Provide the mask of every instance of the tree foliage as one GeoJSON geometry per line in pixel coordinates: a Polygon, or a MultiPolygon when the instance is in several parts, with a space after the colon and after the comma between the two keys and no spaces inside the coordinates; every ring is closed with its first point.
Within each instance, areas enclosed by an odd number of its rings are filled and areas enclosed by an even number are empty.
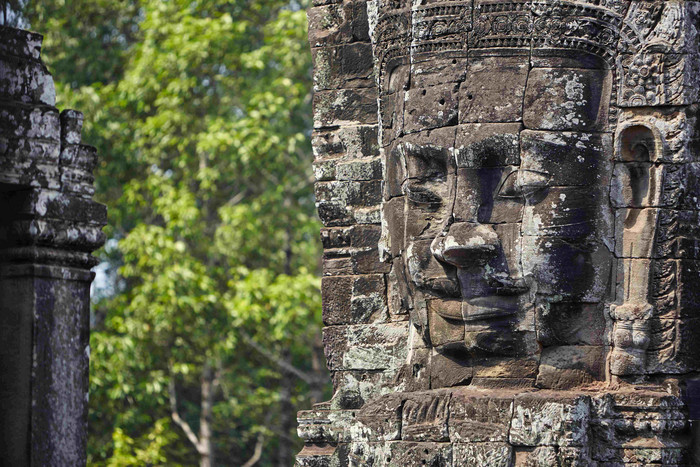
{"type": "Polygon", "coordinates": [[[318,365],[320,310],[317,231],[310,172],[310,56],[306,39],[305,4],[286,0],[51,0],[28,3],[23,13],[33,29],[45,34],[44,57],[56,80],[60,106],[80,109],[87,115],[83,139],[97,146],[102,158],[96,180],[99,200],[109,205],[108,243],[102,254],[110,287],[98,298],[93,319],[91,376],[90,461],[96,465],[191,465],[204,459],[187,429],[202,442],[202,425],[210,425],[216,465],[241,465],[254,454],[256,444],[263,443],[261,465],[290,465],[290,441],[294,436],[294,411],[310,404],[308,393],[318,394],[325,378],[318,365]],[[211,415],[206,415],[205,379],[213,386],[211,415]]]}

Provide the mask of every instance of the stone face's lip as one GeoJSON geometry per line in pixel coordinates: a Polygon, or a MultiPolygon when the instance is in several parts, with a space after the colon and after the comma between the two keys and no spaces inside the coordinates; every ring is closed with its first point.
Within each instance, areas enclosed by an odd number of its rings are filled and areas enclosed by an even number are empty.
{"type": "Polygon", "coordinates": [[[462,302],[462,313],[464,321],[472,321],[495,317],[508,316],[516,313],[519,308],[517,302],[517,298],[513,296],[506,297],[494,295],[492,296],[486,296],[469,299],[462,302]]]}
{"type": "Polygon", "coordinates": [[[506,295],[492,295],[461,300],[461,316],[456,316],[454,312],[451,313],[443,309],[438,308],[436,311],[438,315],[446,319],[468,322],[512,315],[518,312],[519,308],[517,301],[516,294],[506,295]]]}
{"type": "Polygon", "coordinates": [[[508,316],[515,314],[517,311],[517,309],[510,309],[493,308],[489,309],[475,309],[463,317],[464,322],[468,322],[482,320],[492,318],[508,316]]]}

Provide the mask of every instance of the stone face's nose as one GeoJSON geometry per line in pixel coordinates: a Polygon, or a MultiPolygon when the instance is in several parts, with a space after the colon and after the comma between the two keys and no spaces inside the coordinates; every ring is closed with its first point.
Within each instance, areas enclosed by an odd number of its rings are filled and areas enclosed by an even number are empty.
{"type": "Polygon", "coordinates": [[[460,268],[465,268],[484,265],[498,253],[499,241],[498,237],[492,226],[483,224],[469,223],[456,223],[451,225],[446,235],[436,238],[432,245],[433,254],[439,260],[460,268]]]}

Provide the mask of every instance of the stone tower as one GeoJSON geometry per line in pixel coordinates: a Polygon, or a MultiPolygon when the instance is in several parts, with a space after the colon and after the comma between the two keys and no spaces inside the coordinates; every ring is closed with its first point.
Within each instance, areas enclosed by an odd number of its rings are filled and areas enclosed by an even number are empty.
{"type": "Polygon", "coordinates": [[[0,378],[0,466],[78,466],[86,464],[90,285],[95,275],[89,270],[97,263],[90,253],[104,244],[102,229],[106,222],[106,207],[91,200],[94,193],[92,172],[98,160],[95,149],[81,143],[82,113],[70,110],[59,112],[55,107],[55,92],[52,78],[40,59],[41,35],[0,25],[0,212],[3,218],[0,227],[0,378]]]}
{"type": "Polygon", "coordinates": [[[677,0],[636,1],[624,0],[317,0],[309,12],[309,35],[314,61],[314,139],[317,204],[324,228],[323,318],[325,351],[335,390],[332,400],[299,414],[299,433],[307,445],[297,457],[298,465],[566,466],[697,465],[700,448],[695,421],[700,413],[700,152],[697,116],[700,81],[700,2],[677,0]]]}

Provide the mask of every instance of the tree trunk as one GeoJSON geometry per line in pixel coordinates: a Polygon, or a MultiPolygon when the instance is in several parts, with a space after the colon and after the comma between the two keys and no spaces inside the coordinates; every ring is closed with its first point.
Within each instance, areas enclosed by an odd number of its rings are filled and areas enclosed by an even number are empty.
{"type": "Polygon", "coordinates": [[[201,410],[200,415],[199,444],[198,449],[200,456],[200,467],[212,467],[214,464],[214,452],[212,434],[212,416],[214,393],[214,386],[215,374],[210,364],[206,363],[203,369],[201,384],[201,410]]]}

